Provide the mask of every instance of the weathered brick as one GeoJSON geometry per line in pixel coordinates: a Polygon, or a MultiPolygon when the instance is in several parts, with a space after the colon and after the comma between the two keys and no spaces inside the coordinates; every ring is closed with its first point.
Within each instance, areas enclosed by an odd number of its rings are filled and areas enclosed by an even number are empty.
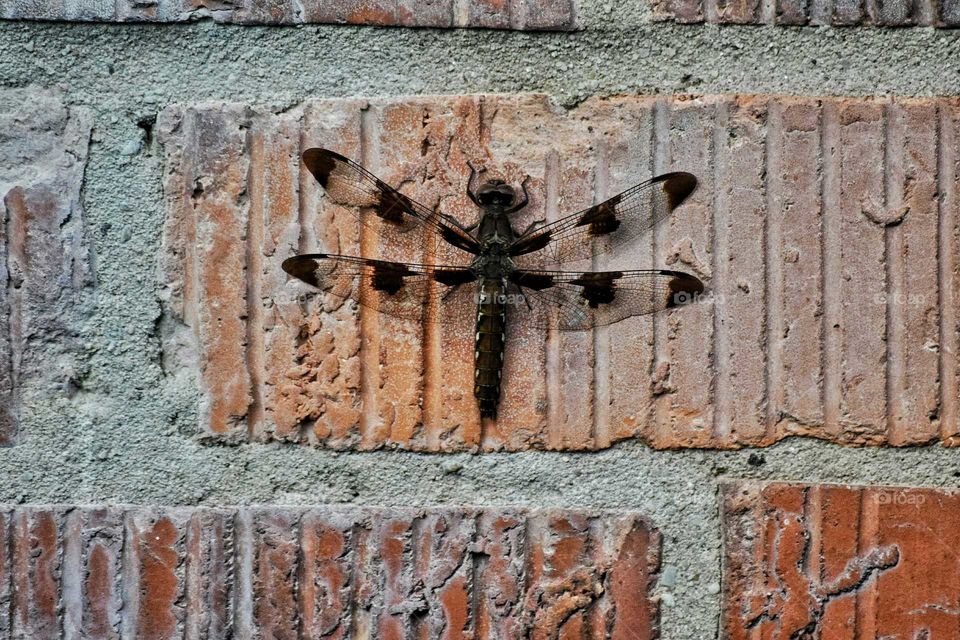
{"type": "Polygon", "coordinates": [[[85,234],[80,194],[93,118],[87,110],[65,107],[55,95],[35,90],[0,89],[0,222],[0,278],[6,284],[0,288],[0,408],[0,445],[11,443],[16,431],[19,390],[23,380],[34,377],[61,387],[76,377],[72,355],[76,348],[76,329],[81,315],[89,310],[89,293],[93,280],[85,234]]]}
{"type": "Polygon", "coordinates": [[[681,23],[696,23],[704,21],[705,14],[703,6],[703,0],[652,0],[653,8],[653,14],[657,19],[664,20],[674,20],[681,23]]]}
{"type": "Polygon", "coordinates": [[[594,99],[568,112],[556,111],[542,96],[477,96],[366,101],[314,101],[282,113],[225,105],[168,109],[160,118],[161,139],[168,153],[170,210],[163,255],[167,311],[195,336],[203,399],[202,432],[216,438],[295,441],[339,448],[397,446],[416,450],[595,449],[632,436],[663,448],[765,445],[796,433],[852,444],[910,445],[950,439],[958,433],[958,220],[954,204],[960,169],[953,147],[960,108],[955,100],[811,99],[763,96],[594,99]],[[699,176],[700,186],[674,215],[620,256],[596,256],[596,268],[670,267],[694,273],[710,285],[699,303],[586,333],[552,333],[509,321],[500,420],[481,426],[473,393],[473,308],[466,299],[423,311],[447,320],[440,323],[403,322],[332,298],[323,300],[286,276],[279,264],[292,253],[325,250],[409,261],[424,259],[422,250],[385,246],[343,203],[331,202],[297,160],[303,148],[327,145],[359,161],[418,201],[472,224],[478,215],[464,194],[471,160],[517,184],[528,175],[531,203],[514,222],[517,228],[595,203],[657,173],[683,168],[699,176]]]}
{"type": "Polygon", "coordinates": [[[305,0],[132,0],[61,0],[54,2],[38,2],[34,0],[0,0],[0,19],[19,20],[48,20],[122,22],[184,22],[207,16],[220,23],[281,25],[319,23],[386,26],[487,28],[525,30],[571,30],[579,28],[576,0],[305,0]]]}
{"type": "Polygon", "coordinates": [[[0,507],[0,630],[14,637],[47,638],[217,638],[240,637],[283,638],[321,637],[436,638],[573,637],[656,638],[658,611],[650,595],[658,577],[660,538],[637,514],[457,508],[395,509],[324,506],[307,509],[269,507],[246,509],[78,507],[0,507]]]}
{"type": "Polygon", "coordinates": [[[66,519],[63,537],[63,575],[61,589],[63,613],[63,638],[115,639],[120,637],[120,613],[122,606],[122,595],[119,590],[119,576],[123,544],[123,520],[115,511],[104,508],[82,508],[69,511],[66,519]]]}
{"type": "Polygon", "coordinates": [[[655,18],[661,20],[673,20],[681,23],[702,22],[722,24],[751,24],[856,26],[871,25],[882,27],[927,26],[951,28],[960,24],[960,13],[954,0],[707,0],[653,0],[655,18]]]}
{"type": "Polygon", "coordinates": [[[935,638],[956,636],[956,617],[947,614],[960,582],[955,566],[954,548],[960,541],[960,495],[954,490],[909,488],[733,482],[724,485],[721,492],[725,556],[722,637],[730,640],[753,638],[935,638]]]}

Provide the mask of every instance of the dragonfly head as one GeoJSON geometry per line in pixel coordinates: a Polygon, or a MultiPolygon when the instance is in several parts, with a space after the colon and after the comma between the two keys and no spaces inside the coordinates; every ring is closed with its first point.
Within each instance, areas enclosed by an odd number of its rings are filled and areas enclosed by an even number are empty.
{"type": "Polygon", "coordinates": [[[511,186],[500,180],[492,180],[485,183],[478,188],[475,196],[481,205],[505,211],[511,208],[517,199],[517,194],[515,189],[511,186]]]}

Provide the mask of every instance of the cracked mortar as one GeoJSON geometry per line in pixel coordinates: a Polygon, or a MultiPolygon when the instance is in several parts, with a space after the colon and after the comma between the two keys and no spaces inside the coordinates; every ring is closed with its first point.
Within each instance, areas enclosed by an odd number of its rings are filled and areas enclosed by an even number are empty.
{"type": "Polygon", "coordinates": [[[952,31],[686,26],[647,23],[647,9],[583,2],[584,31],[574,34],[537,34],[481,31],[380,29],[333,26],[269,28],[199,24],[159,26],[27,23],[0,23],[0,85],[55,87],[69,106],[89,106],[96,119],[83,196],[98,285],[96,309],[81,329],[83,374],[65,396],[51,396],[43,386],[25,381],[19,445],[0,450],[0,502],[135,503],[205,505],[352,503],[378,505],[521,505],[634,509],[648,517],[663,533],[662,637],[696,640],[716,636],[719,618],[720,542],[717,495],[718,477],[945,486],[958,484],[960,461],[953,451],[937,447],[902,449],[851,449],[816,441],[792,439],[763,451],[762,459],[749,451],[652,451],[634,442],[593,454],[525,453],[444,456],[396,452],[342,453],[281,444],[228,446],[201,444],[192,438],[197,420],[195,382],[186,372],[165,376],[161,355],[155,259],[165,212],[161,184],[162,163],[152,136],[151,119],[168,103],[218,99],[285,106],[312,97],[539,91],[569,105],[591,94],[700,92],[877,95],[940,95],[960,92],[958,35],[952,31]]]}

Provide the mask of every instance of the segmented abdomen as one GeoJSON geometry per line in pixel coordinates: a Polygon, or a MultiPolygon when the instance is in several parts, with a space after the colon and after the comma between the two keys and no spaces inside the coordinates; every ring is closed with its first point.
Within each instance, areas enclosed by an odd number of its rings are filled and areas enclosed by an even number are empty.
{"type": "Polygon", "coordinates": [[[505,314],[504,297],[505,289],[503,281],[498,279],[484,279],[480,285],[476,330],[475,371],[475,396],[478,401],[481,417],[495,418],[500,394],[500,383],[504,351],[505,333],[505,314]]]}

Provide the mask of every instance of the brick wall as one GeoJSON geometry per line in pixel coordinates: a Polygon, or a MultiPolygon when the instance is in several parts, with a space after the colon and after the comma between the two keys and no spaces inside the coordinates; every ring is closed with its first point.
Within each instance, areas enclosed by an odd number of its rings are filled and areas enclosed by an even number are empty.
{"type": "Polygon", "coordinates": [[[658,448],[765,445],[796,433],[852,444],[952,443],[959,430],[957,345],[960,247],[955,195],[960,174],[953,149],[960,111],[955,100],[856,100],[748,97],[617,98],[589,101],[568,112],[555,112],[545,96],[478,96],[474,97],[312,102],[279,114],[236,105],[171,108],[161,116],[161,134],[169,168],[164,284],[170,311],[196,334],[203,392],[201,430],[223,440],[277,440],[366,449],[387,445],[420,450],[525,449],[596,449],[626,438],[639,438],[658,448]],[[365,310],[327,312],[279,267],[293,253],[350,248],[357,238],[355,214],[327,203],[298,159],[305,147],[329,147],[362,161],[391,183],[406,185],[408,195],[472,224],[475,214],[465,195],[469,159],[503,163],[501,170],[530,176],[532,199],[518,228],[558,210],[576,211],[664,170],[687,170],[700,177],[700,187],[660,231],[628,257],[633,265],[687,269],[708,283],[703,303],[585,333],[551,336],[518,323],[508,329],[504,395],[497,424],[482,426],[472,392],[472,333],[459,327],[396,321],[365,310]]]}
{"type": "Polygon", "coordinates": [[[588,0],[0,1],[0,633],[6,638],[401,638],[958,639],[956,564],[960,427],[960,111],[956,81],[958,4],[952,0],[655,0],[637,4],[588,0]],[[282,272],[283,259],[301,252],[384,253],[346,205],[330,199],[300,162],[303,150],[320,145],[354,158],[410,197],[470,224],[478,213],[465,194],[472,161],[529,188],[531,201],[514,222],[518,228],[594,204],[654,175],[681,169],[696,174],[700,186],[675,213],[606,266],[680,269],[701,278],[708,290],[695,304],[577,334],[509,324],[500,417],[481,422],[473,394],[473,326],[431,322],[432,306],[417,321],[401,321],[322,296],[282,272]],[[887,82],[885,49],[936,71],[887,82]],[[342,71],[347,57],[369,60],[370,78],[342,71]]]}
{"type": "Polygon", "coordinates": [[[232,509],[144,508],[42,506],[0,509],[0,634],[19,638],[336,637],[421,638],[554,638],[561,633],[636,640],[656,637],[656,606],[650,592],[659,568],[659,534],[636,515],[506,509],[360,509],[347,507],[232,509]]]}
{"type": "Polygon", "coordinates": [[[960,7],[955,0],[864,0],[858,1],[826,0],[653,0],[655,17],[662,20],[675,20],[682,23],[706,22],[720,24],[771,24],[789,26],[800,25],[865,26],[894,27],[917,26],[952,28],[960,26],[960,7]]]}
{"type": "Polygon", "coordinates": [[[184,22],[208,18],[220,23],[286,25],[321,23],[386,26],[451,28],[455,27],[530,30],[571,30],[577,28],[577,8],[574,0],[310,0],[306,2],[245,0],[238,2],[231,0],[122,0],[115,2],[91,2],[83,0],[68,0],[61,2],[36,2],[29,0],[0,0],[0,20],[31,20],[111,22],[184,22]]]}

